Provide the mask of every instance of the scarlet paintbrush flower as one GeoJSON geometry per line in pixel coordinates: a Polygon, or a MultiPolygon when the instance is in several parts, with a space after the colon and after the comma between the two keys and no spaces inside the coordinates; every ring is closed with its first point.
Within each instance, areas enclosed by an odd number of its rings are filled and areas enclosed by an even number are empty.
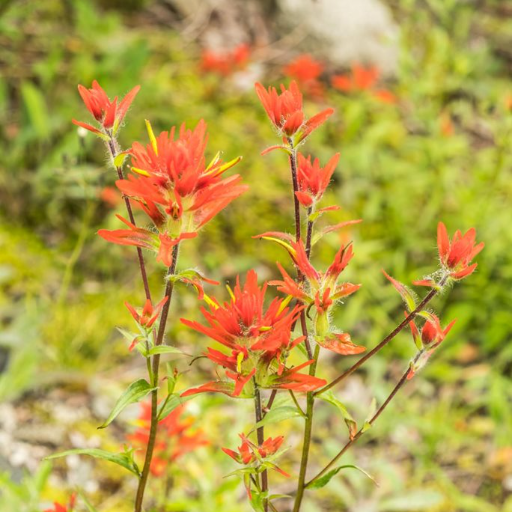
{"type": "Polygon", "coordinates": [[[311,162],[311,156],[305,157],[300,153],[298,153],[298,163],[297,176],[299,189],[296,193],[297,198],[302,205],[307,208],[312,206],[321,199],[331,179],[333,173],[339,161],[340,154],[336,153],[322,169],[318,158],[311,162]]]}
{"type": "Polygon", "coordinates": [[[158,318],[160,312],[167,301],[168,297],[166,296],[153,308],[151,300],[147,299],[145,304],[140,314],[136,311],[134,307],[127,302],[125,302],[125,306],[127,307],[135,321],[141,326],[147,329],[150,329],[158,318]]]}
{"type": "MultiPolygon", "coordinates": [[[[277,453],[284,441],[284,436],[280,436],[275,438],[268,438],[259,446],[251,442],[244,434],[239,434],[242,442],[238,448],[238,452],[227,448],[222,448],[222,450],[234,460],[240,464],[245,465],[253,464],[257,467],[268,458],[272,457],[277,453]]],[[[279,468],[274,464],[272,464],[272,468],[288,478],[290,475],[279,468]]]]}
{"type": "Polygon", "coordinates": [[[69,501],[67,505],[63,505],[57,502],[54,502],[53,507],[54,508],[48,509],[47,509],[43,512],[73,512],[74,507],[76,502],[76,493],[73,493],[70,497],[69,501]]]}
{"type": "Polygon", "coordinates": [[[115,183],[122,192],[140,202],[159,230],[165,230],[170,237],[174,238],[184,231],[194,232],[199,229],[237,197],[249,188],[245,185],[240,185],[240,176],[236,175],[222,180],[222,174],[241,160],[239,157],[225,164],[217,155],[207,166],[204,155],[207,141],[205,121],[200,121],[194,130],[189,130],[182,124],[176,139],[176,131],[173,127],[170,132],[162,132],[156,139],[148,125],[151,142],[145,147],[138,143],[134,143],[131,151],[132,159],[132,170],[141,176],[137,178],[130,176],[128,180],[120,180],[115,183]]]}
{"type": "Polygon", "coordinates": [[[201,69],[206,72],[217,73],[224,76],[227,76],[246,67],[249,60],[250,52],[248,45],[242,43],[231,51],[221,52],[215,52],[211,50],[204,50],[201,57],[201,69]]]}
{"type": "MultiPolygon", "coordinates": [[[[193,427],[196,420],[192,417],[182,418],[186,406],[180,406],[172,411],[169,415],[158,423],[157,437],[155,444],[155,450],[150,469],[153,476],[162,476],[169,465],[187,453],[209,444],[202,430],[193,427]]],[[[149,402],[142,402],[140,415],[137,421],[138,427],[134,433],[126,437],[138,449],[145,449],[149,440],[151,417],[151,406],[149,402]]]]}
{"type": "MultiPolygon", "coordinates": [[[[115,133],[121,124],[130,106],[140,89],[140,85],[135,87],[119,102],[116,96],[112,102],[109,98],[106,93],[101,87],[95,79],[92,84],[92,88],[88,89],[81,85],[78,85],[78,91],[83,100],[85,105],[89,111],[104,130],[113,130],[115,133]]],[[[96,134],[100,134],[103,132],[88,124],[72,119],[73,123],[86,129],[96,134]]]]}
{"type": "Polygon", "coordinates": [[[446,328],[442,328],[438,317],[431,313],[426,313],[427,320],[423,326],[420,333],[414,321],[410,321],[409,324],[414,341],[417,347],[421,351],[411,366],[407,376],[408,380],[412,378],[419,370],[425,366],[431,356],[443,341],[457,320],[450,322],[446,328]]]}
{"type": "Polygon", "coordinates": [[[282,84],[280,95],[274,87],[270,87],[266,89],[259,83],[255,84],[257,94],[269,118],[274,125],[280,135],[292,139],[293,145],[295,147],[317,128],[323,124],[327,118],[333,114],[334,110],[329,108],[312,117],[308,120],[305,120],[302,95],[296,82],[292,81],[288,90],[282,84]]]}
{"type": "MultiPolygon", "coordinates": [[[[203,308],[202,313],[209,326],[182,318],[182,323],[211,338],[228,349],[228,353],[209,348],[206,355],[210,360],[226,369],[226,377],[234,381],[234,385],[226,381],[214,381],[187,391],[183,396],[209,391],[219,392],[234,396],[240,396],[248,382],[254,377],[258,386],[263,388],[279,387],[279,382],[273,381],[273,375],[286,375],[285,365],[288,354],[296,345],[304,340],[303,336],[292,340],[291,329],[302,308],[298,306],[289,309],[283,299],[275,298],[265,310],[264,301],[267,285],[258,286],[256,272],[249,270],[244,287],[241,286],[239,276],[231,296],[231,300],[221,305],[214,301],[208,310],[203,308]]],[[[317,381],[309,381],[310,385],[316,384],[316,388],[323,384],[317,381]]]]}
{"type": "Polygon", "coordinates": [[[307,54],[297,57],[283,68],[283,74],[297,81],[304,90],[308,96],[320,98],[323,97],[325,92],[323,84],[320,82],[319,78],[324,68],[323,64],[307,54]]]}
{"type": "Polygon", "coordinates": [[[349,334],[344,333],[340,334],[332,332],[330,328],[329,312],[337,301],[357,291],[362,286],[350,283],[338,284],[338,278],[353,257],[352,245],[342,246],[336,254],[333,262],[324,274],[316,270],[308,259],[302,239],[295,243],[292,237],[275,231],[256,236],[275,241],[286,247],[299,273],[306,278],[298,283],[293,280],[282,266],[278,263],[278,267],[283,277],[282,281],[270,281],[269,284],[277,286],[279,291],[297,299],[308,306],[308,312],[313,306],[316,311],[315,338],[320,345],[327,349],[344,355],[360,353],[366,349],[351,343],[349,334]]]}
{"type": "Polygon", "coordinates": [[[438,235],[437,239],[439,255],[442,267],[447,271],[452,279],[462,279],[473,273],[478,263],[470,264],[473,259],[484,247],[483,241],[475,246],[476,236],[476,230],[472,227],[463,236],[460,230],[457,230],[452,240],[450,241],[445,225],[441,222],[438,223],[438,235]]]}
{"type": "Polygon", "coordinates": [[[331,83],[334,88],[347,93],[357,91],[371,91],[375,97],[384,103],[396,103],[396,96],[386,89],[375,90],[375,85],[377,84],[380,74],[379,70],[374,66],[366,68],[357,64],[352,65],[350,74],[346,75],[334,75],[331,79],[331,83]]]}

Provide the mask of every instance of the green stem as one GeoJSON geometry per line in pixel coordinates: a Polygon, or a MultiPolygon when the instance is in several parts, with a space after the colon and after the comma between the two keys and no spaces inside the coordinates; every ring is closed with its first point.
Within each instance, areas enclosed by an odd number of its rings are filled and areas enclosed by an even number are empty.
{"type": "MultiPolygon", "coordinates": [[[[255,415],[256,423],[259,423],[263,419],[262,408],[261,396],[259,388],[255,380],[253,378],[255,393],[255,415]]],[[[268,472],[265,468],[261,475],[261,491],[264,493],[268,491],[268,472]]],[[[262,445],[264,441],[264,427],[262,426],[257,428],[257,436],[258,446],[262,445]]],[[[269,511],[268,510],[268,501],[266,498],[264,501],[264,508],[265,512],[269,511]]]]}
{"type": "MultiPolygon", "coordinates": [[[[299,512],[306,487],[305,482],[312,436],[312,432],[314,408],[314,404],[315,398],[313,392],[307,393],[306,418],[304,436],[303,447],[302,451],[297,490],[293,511],[294,512],[299,512]]],[[[320,347],[318,344],[315,349],[314,359],[314,363],[311,364],[309,373],[311,376],[315,376],[320,351],[320,347]]]]}
{"type": "MultiPolygon", "coordinates": [[[[150,431],[144,464],[137,491],[135,503],[135,512],[141,512],[144,495],[149,475],[152,458],[156,439],[158,423],[158,389],[151,392],[151,416],[150,431]]],[[[168,299],[162,310],[157,336],[155,343],[156,346],[161,345],[163,341],[168,315],[174,287],[173,281],[169,279],[166,286],[165,295],[168,299]]],[[[159,374],[160,354],[154,354],[152,362],[152,386],[158,388],[159,374]]],[[[172,263],[168,270],[167,276],[171,276],[175,273],[179,250],[179,244],[173,247],[172,263]]]]}

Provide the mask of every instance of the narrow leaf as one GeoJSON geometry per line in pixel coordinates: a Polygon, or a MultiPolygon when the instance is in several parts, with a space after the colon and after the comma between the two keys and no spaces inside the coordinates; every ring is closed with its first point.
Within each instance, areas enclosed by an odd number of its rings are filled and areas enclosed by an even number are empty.
{"type": "Polygon", "coordinates": [[[101,429],[106,428],[126,406],[138,402],[149,394],[153,390],[158,388],[152,387],[145,379],[140,379],[130,384],[130,385],[121,396],[116,403],[112,411],[106,421],[102,425],[97,428],[101,429]]]}
{"type": "Polygon", "coordinates": [[[112,462],[124,468],[138,476],[139,476],[139,472],[135,468],[132,460],[129,454],[125,453],[114,453],[99,449],[73,449],[46,457],[45,460],[50,460],[76,454],[78,455],[82,454],[91,456],[100,459],[112,462]]]}
{"type": "Polygon", "coordinates": [[[361,468],[357,466],[353,465],[342,465],[330,471],[320,478],[312,482],[307,488],[310,489],[318,489],[322,488],[328,484],[332,478],[338,474],[342,469],[355,469],[361,472],[371,480],[378,486],[378,485],[374,478],[367,472],[361,468]]]}
{"type": "Polygon", "coordinates": [[[179,354],[183,355],[182,351],[176,347],[171,346],[167,345],[157,345],[159,346],[155,346],[149,350],[148,355],[163,354],[179,354]]]}
{"type": "Polygon", "coordinates": [[[265,416],[261,421],[256,424],[257,428],[273,423],[279,422],[295,417],[300,417],[301,415],[295,406],[283,406],[276,408],[272,408],[265,416]]]}

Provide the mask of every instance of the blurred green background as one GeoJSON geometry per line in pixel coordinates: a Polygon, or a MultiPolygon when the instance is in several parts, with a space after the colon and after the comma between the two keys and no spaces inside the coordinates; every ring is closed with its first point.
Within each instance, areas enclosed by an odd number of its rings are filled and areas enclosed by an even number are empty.
{"type": "MultiPolygon", "coordinates": [[[[282,67],[300,51],[292,46],[278,61],[266,58],[265,47],[257,49],[248,68],[232,77],[200,72],[201,46],[153,14],[167,2],[135,0],[130,2],[74,0],[4,1],[0,5],[0,276],[0,511],[39,511],[55,499],[63,502],[77,485],[101,511],[129,511],[135,482],[108,464],[78,457],[56,462],[52,469],[40,459],[64,448],[89,446],[120,450],[137,414],[134,406],[107,431],[96,430],[127,383],[144,375],[144,363],[128,351],[115,326],[130,327],[131,319],[122,302],[143,303],[134,250],[109,245],[95,234],[98,229],[119,226],[114,214],[124,210],[105,201],[104,189],[116,181],[100,140],[79,134],[70,119],[90,120],[75,87],[97,79],[111,97],[124,94],[137,83],[142,86],[119,138],[125,149],[135,140],[145,142],[144,118],[151,119],[156,131],[205,118],[210,132],[209,155],[221,150],[226,160],[243,154],[237,169],[252,188],[208,225],[197,240],[184,245],[179,267],[199,267],[211,278],[230,283],[236,274],[255,267],[263,280],[276,276],[275,260],[286,258],[281,250],[250,236],[269,230],[292,231],[292,206],[286,158],[277,151],[261,158],[260,151],[277,141],[251,86],[255,80],[276,84],[284,80],[282,67]]],[[[322,217],[321,224],[361,217],[365,221],[349,231],[325,237],[313,254],[319,268],[328,265],[341,241],[353,240],[356,255],[346,272],[346,279],[364,285],[339,311],[335,322],[358,343],[371,348],[403,318],[399,298],[382,276],[380,268],[407,284],[436,269],[436,224],[443,219],[450,232],[474,226],[487,247],[478,258],[478,272],[433,303],[444,324],[457,317],[457,324],[431,364],[405,389],[345,460],[363,466],[380,484],[379,488],[358,472],[344,472],[323,490],[309,493],[304,511],[372,511],[485,512],[512,511],[512,225],[512,51],[512,11],[503,1],[399,0],[387,3],[399,28],[399,59],[396,74],[380,82],[396,96],[396,103],[383,103],[367,91],[344,94],[329,87],[328,73],[341,70],[327,64],[325,97],[305,102],[308,114],[333,105],[337,114],[303,148],[324,162],[337,150],[342,156],[324,205],[339,203],[343,210],[322,217]]],[[[162,511],[249,511],[240,482],[222,477],[236,468],[219,446],[235,447],[238,434],[251,423],[250,405],[215,396],[203,396],[187,408],[210,437],[211,445],[183,458],[172,471],[175,485],[162,511]]],[[[414,352],[408,333],[403,333],[336,393],[359,421],[364,421],[373,397],[382,403],[414,352]]],[[[318,409],[312,465],[320,468],[347,440],[343,419],[325,404],[318,409]]],[[[286,470],[294,471],[300,443],[298,419],[269,428],[270,434],[287,433],[286,470]]],[[[198,354],[206,348],[206,341],[174,321],[168,337],[189,353],[198,354]]],[[[171,317],[198,318],[196,297],[190,289],[179,288],[171,317]]],[[[354,360],[325,357],[322,376],[333,377],[354,360]]],[[[213,374],[210,364],[200,361],[181,384],[200,383],[195,371],[204,370],[203,380],[213,374]]],[[[153,290],[163,289],[162,269],[153,262],[149,263],[153,290]]],[[[292,491],[285,478],[272,476],[276,493],[292,491]]],[[[224,296],[223,286],[208,293],[224,296]]]]}

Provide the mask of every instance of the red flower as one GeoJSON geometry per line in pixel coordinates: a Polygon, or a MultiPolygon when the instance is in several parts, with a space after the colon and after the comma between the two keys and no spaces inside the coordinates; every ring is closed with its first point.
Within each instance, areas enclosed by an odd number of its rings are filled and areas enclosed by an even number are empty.
{"type": "Polygon", "coordinates": [[[318,158],[311,162],[311,155],[306,158],[300,153],[298,153],[298,163],[297,176],[299,189],[296,193],[297,198],[304,207],[309,208],[321,199],[331,179],[333,173],[339,161],[340,154],[336,153],[322,169],[318,158]]]}
{"type": "MultiPolygon", "coordinates": [[[[259,446],[251,442],[244,434],[239,434],[242,442],[238,448],[238,452],[227,448],[222,448],[223,451],[239,464],[246,465],[255,463],[255,467],[259,467],[266,459],[271,457],[277,453],[284,441],[284,436],[280,436],[275,438],[268,438],[259,446]]],[[[288,478],[290,475],[279,468],[274,464],[272,464],[272,468],[288,478]]]]}
{"type": "Polygon", "coordinates": [[[172,128],[170,132],[162,132],[156,139],[149,126],[151,142],[145,147],[138,143],[134,143],[131,151],[132,157],[132,170],[141,175],[138,179],[131,175],[128,180],[120,180],[115,183],[123,193],[139,201],[158,229],[166,228],[165,234],[174,239],[184,232],[196,232],[232,201],[248,189],[247,185],[240,185],[240,176],[236,175],[222,180],[222,174],[238,162],[240,157],[225,164],[217,155],[210,164],[206,165],[204,154],[207,140],[205,123],[201,120],[194,130],[187,130],[183,124],[175,140],[176,129],[172,128]]]}
{"type": "MultiPolygon", "coordinates": [[[[156,476],[162,476],[168,465],[181,457],[185,454],[205,445],[209,444],[204,435],[203,431],[193,427],[195,419],[191,417],[183,418],[185,406],[182,405],[174,410],[165,418],[158,423],[158,428],[154,454],[150,468],[152,474],[156,476]]],[[[126,437],[136,448],[145,451],[149,440],[149,436],[151,420],[151,403],[142,401],[138,422],[139,428],[133,433],[126,437]]]]}
{"type": "MultiPolygon", "coordinates": [[[[112,129],[116,132],[123,120],[130,106],[140,89],[140,85],[135,87],[118,103],[118,99],[116,96],[112,102],[96,80],[92,84],[92,88],[88,89],[81,85],[78,85],[78,90],[86,107],[103,129],[108,130],[112,129]]],[[[88,124],[72,119],[73,123],[86,129],[96,134],[102,133],[100,130],[88,124]]]]}
{"type": "Polygon", "coordinates": [[[268,116],[278,131],[280,135],[292,138],[294,147],[306,138],[313,131],[324,123],[326,119],[332,115],[334,111],[333,109],[327,109],[314,116],[306,121],[303,109],[303,102],[302,95],[295,81],[292,81],[288,90],[281,84],[281,93],[280,95],[274,87],[269,87],[267,91],[259,82],[255,84],[257,94],[268,116]]]}
{"type": "Polygon", "coordinates": [[[291,369],[287,369],[274,375],[271,380],[269,386],[270,388],[279,389],[290,389],[299,392],[309,392],[320,388],[328,384],[325,380],[308,374],[300,373],[300,370],[314,363],[314,358],[298,366],[291,369]]]}
{"type": "Polygon", "coordinates": [[[125,304],[132,316],[138,324],[146,329],[150,329],[158,318],[161,311],[164,305],[167,302],[168,298],[167,296],[153,308],[151,301],[148,298],[140,314],[136,311],[134,307],[127,302],[125,304]]]}
{"type": "Polygon", "coordinates": [[[322,63],[312,58],[311,55],[305,54],[297,57],[291,62],[283,68],[284,75],[296,80],[304,89],[307,95],[319,98],[323,97],[325,93],[324,87],[319,78],[324,68],[322,63]]]}
{"type": "Polygon", "coordinates": [[[73,493],[70,497],[69,501],[67,505],[63,505],[57,502],[54,502],[53,507],[54,508],[48,509],[47,509],[43,512],[72,512],[76,502],[76,493],[73,493]]]}
{"type": "Polygon", "coordinates": [[[478,263],[470,264],[472,260],[484,247],[484,242],[475,245],[476,237],[476,230],[472,227],[463,236],[460,230],[457,230],[452,240],[449,239],[445,225],[439,221],[437,239],[439,255],[443,268],[447,271],[452,279],[461,279],[473,273],[478,263]]]}
{"type": "Polygon", "coordinates": [[[322,63],[313,59],[311,55],[305,54],[297,57],[282,69],[285,75],[302,83],[318,79],[323,71],[324,67],[322,63]]]}
{"type": "Polygon", "coordinates": [[[334,88],[347,93],[357,91],[371,91],[376,98],[385,103],[396,103],[396,97],[390,91],[383,89],[379,90],[375,90],[375,87],[378,81],[380,73],[376,67],[370,67],[366,68],[357,64],[352,65],[350,74],[346,75],[334,75],[331,79],[331,83],[334,88]]]}
{"type": "Polygon", "coordinates": [[[233,396],[240,396],[245,386],[254,376],[260,387],[279,387],[272,379],[276,372],[282,374],[285,370],[285,364],[288,353],[299,343],[303,341],[304,337],[292,339],[291,329],[301,310],[301,306],[287,307],[283,299],[275,298],[265,310],[264,301],[267,285],[258,286],[256,272],[252,271],[248,272],[245,284],[241,286],[239,276],[231,296],[231,301],[220,305],[216,302],[208,310],[203,308],[202,313],[208,324],[207,326],[184,319],[180,320],[186,325],[218,342],[229,350],[228,354],[209,347],[206,355],[210,360],[226,369],[226,376],[234,381],[234,385],[225,381],[214,381],[186,392],[184,396],[207,391],[221,392],[233,396]]]}
{"type": "Polygon", "coordinates": [[[220,53],[209,50],[203,50],[201,58],[201,67],[202,71],[207,72],[216,73],[224,76],[228,76],[236,71],[244,69],[247,65],[249,60],[250,52],[249,46],[245,44],[241,44],[229,52],[220,53]]]}

